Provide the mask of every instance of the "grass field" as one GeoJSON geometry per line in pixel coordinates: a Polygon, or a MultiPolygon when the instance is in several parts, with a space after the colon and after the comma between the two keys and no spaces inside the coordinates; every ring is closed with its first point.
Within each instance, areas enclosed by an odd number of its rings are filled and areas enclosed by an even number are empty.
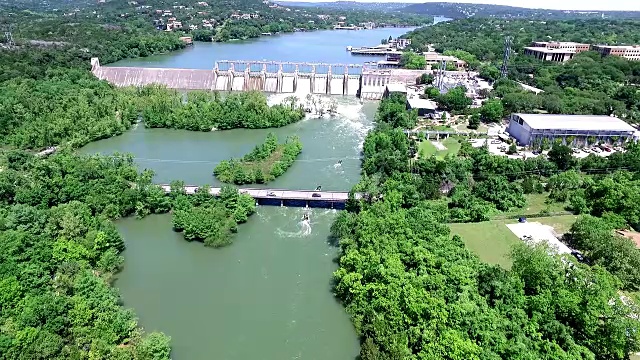
{"type": "MultiPolygon", "coordinates": [[[[512,246],[520,241],[507,227],[506,224],[515,223],[517,220],[510,219],[508,220],[494,220],[486,222],[476,223],[457,223],[449,224],[451,231],[451,235],[460,235],[468,248],[479,256],[481,260],[493,264],[497,264],[508,269],[511,265],[511,261],[509,255],[512,246]]],[[[531,222],[537,222],[554,227],[555,231],[559,233],[563,233],[567,231],[578,217],[574,215],[562,215],[560,216],[545,217],[530,219],[531,222]]]]}
{"type": "Polygon", "coordinates": [[[543,193],[541,194],[529,194],[525,195],[527,201],[525,206],[521,208],[512,210],[502,213],[502,215],[507,216],[523,216],[535,214],[539,214],[541,211],[546,210],[551,213],[561,212],[565,211],[563,203],[554,202],[549,204],[545,203],[548,198],[548,193],[543,193]]]}
{"type": "Polygon", "coordinates": [[[418,153],[422,155],[419,156],[428,157],[435,155],[442,160],[447,154],[457,154],[461,146],[460,142],[456,139],[450,137],[440,142],[448,149],[444,150],[437,150],[430,140],[425,140],[420,143],[418,147],[418,153]]]}

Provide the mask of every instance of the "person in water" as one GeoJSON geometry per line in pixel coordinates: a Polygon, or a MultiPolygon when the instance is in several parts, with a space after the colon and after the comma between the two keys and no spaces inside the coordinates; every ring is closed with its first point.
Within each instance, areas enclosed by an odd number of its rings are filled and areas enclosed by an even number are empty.
{"type": "Polygon", "coordinates": [[[308,213],[304,213],[303,215],[303,219],[301,220],[305,221],[308,221],[309,219],[309,215],[308,213]]]}
{"type": "Polygon", "coordinates": [[[339,160],[337,164],[340,165],[342,164],[342,160],[339,160]]]}

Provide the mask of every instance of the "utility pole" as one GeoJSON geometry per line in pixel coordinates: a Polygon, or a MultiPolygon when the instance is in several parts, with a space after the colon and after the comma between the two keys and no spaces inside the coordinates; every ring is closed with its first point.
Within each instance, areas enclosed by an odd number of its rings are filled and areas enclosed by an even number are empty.
{"type": "Polygon", "coordinates": [[[14,45],[15,45],[12,35],[12,30],[11,32],[12,26],[10,25],[3,27],[4,33],[4,41],[6,45],[6,46],[11,47],[14,45]]]}
{"type": "Polygon", "coordinates": [[[504,52],[503,63],[501,69],[501,76],[502,78],[506,78],[508,73],[508,62],[511,52],[512,38],[511,36],[507,36],[505,37],[504,48],[504,52]]]}
{"type": "Polygon", "coordinates": [[[444,87],[444,80],[445,72],[447,64],[447,61],[441,61],[440,64],[440,68],[438,72],[437,85],[437,86],[440,91],[442,91],[444,87]]]}

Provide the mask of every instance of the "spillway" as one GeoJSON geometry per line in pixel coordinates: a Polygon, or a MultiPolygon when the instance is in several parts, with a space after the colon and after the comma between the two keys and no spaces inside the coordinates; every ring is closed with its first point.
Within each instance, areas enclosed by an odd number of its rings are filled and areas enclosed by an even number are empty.
{"type": "Polygon", "coordinates": [[[260,76],[250,76],[249,81],[249,88],[244,90],[257,91],[267,91],[265,90],[264,89],[264,85],[265,86],[263,78],[260,76]]]}
{"type": "Polygon", "coordinates": [[[344,91],[344,78],[345,77],[341,76],[340,77],[332,78],[330,81],[330,94],[335,95],[342,95],[344,91]]]}
{"type": "Polygon", "coordinates": [[[294,77],[292,76],[283,76],[282,78],[283,82],[281,91],[284,93],[293,93],[294,91],[294,77]]]}
{"type": "Polygon", "coordinates": [[[327,84],[327,78],[323,76],[320,76],[316,75],[314,81],[314,86],[313,93],[316,94],[326,94],[327,92],[326,86],[327,84]]]}
{"type": "Polygon", "coordinates": [[[217,77],[215,85],[215,90],[220,91],[225,91],[228,89],[228,85],[229,77],[224,75],[221,75],[217,77]]]}
{"type": "Polygon", "coordinates": [[[297,80],[297,85],[295,93],[299,95],[298,96],[302,98],[311,92],[310,90],[311,83],[311,79],[309,78],[305,78],[299,77],[297,80]]]}
{"type": "Polygon", "coordinates": [[[271,93],[294,93],[303,97],[308,94],[353,95],[374,99],[380,98],[386,85],[393,78],[393,83],[410,83],[419,74],[405,70],[397,74],[387,71],[372,71],[357,73],[351,69],[362,68],[357,65],[333,64],[325,64],[254,61],[247,62],[221,61],[221,69],[217,61],[213,70],[121,67],[101,67],[98,58],[91,58],[92,73],[99,79],[108,81],[117,86],[144,86],[150,84],[161,84],[168,88],[189,90],[194,89],[224,91],[259,91],[271,93]]]}
{"type": "Polygon", "coordinates": [[[270,92],[274,93],[278,91],[277,86],[278,85],[277,82],[278,79],[274,77],[267,77],[265,80],[264,87],[264,91],[266,92],[270,92]]]}
{"type": "Polygon", "coordinates": [[[347,81],[347,94],[345,95],[356,96],[358,91],[360,82],[359,78],[352,78],[350,77],[347,81]]]}
{"type": "Polygon", "coordinates": [[[244,76],[234,76],[233,80],[232,89],[234,91],[241,91],[245,90],[244,87],[244,80],[245,82],[244,76]]]}

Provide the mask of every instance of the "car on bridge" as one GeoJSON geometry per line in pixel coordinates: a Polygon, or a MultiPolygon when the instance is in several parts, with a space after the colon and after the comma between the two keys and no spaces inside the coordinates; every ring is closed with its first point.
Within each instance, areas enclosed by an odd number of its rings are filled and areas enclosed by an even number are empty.
{"type": "Polygon", "coordinates": [[[275,192],[271,191],[267,193],[267,196],[272,197],[273,197],[277,196],[275,192]]]}
{"type": "Polygon", "coordinates": [[[317,193],[313,193],[312,196],[312,197],[316,198],[320,198],[321,196],[321,194],[316,192],[317,193]]]}

